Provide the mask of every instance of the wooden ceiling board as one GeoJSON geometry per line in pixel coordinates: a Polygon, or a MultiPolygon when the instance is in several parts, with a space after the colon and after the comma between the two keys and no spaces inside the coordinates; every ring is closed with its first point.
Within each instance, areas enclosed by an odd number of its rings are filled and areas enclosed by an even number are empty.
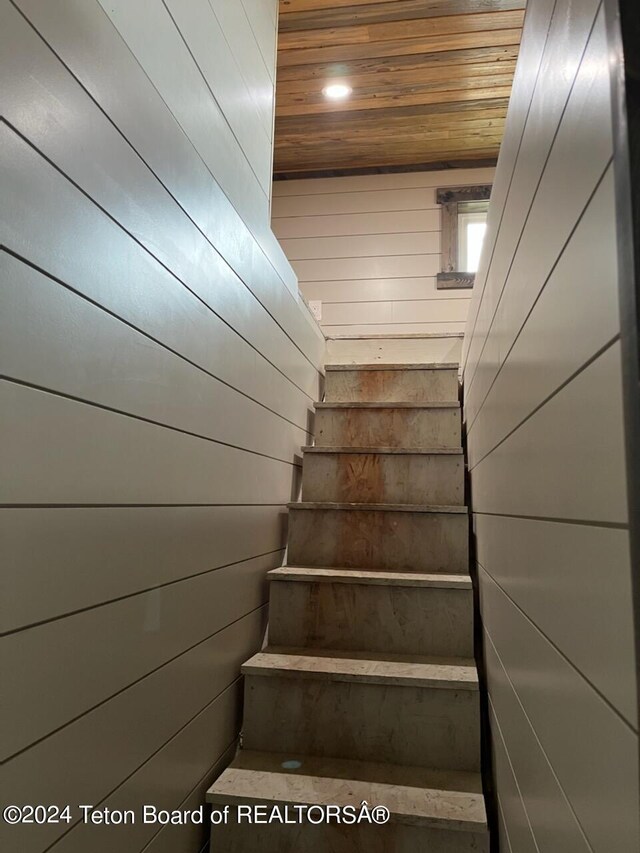
{"type": "MultiPolygon", "coordinates": [[[[397,167],[405,167],[414,166],[421,169],[432,163],[453,163],[458,164],[466,163],[468,168],[470,163],[475,160],[481,161],[482,166],[487,165],[487,161],[493,159],[499,141],[488,139],[486,144],[491,146],[485,149],[468,146],[445,146],[439,145],[437,149],[425,148],[423,152],[423,160],[418,159],[418,152],[413,149],[406,152],[401,148],[395,156],[393,165],[397,167]],[[435,156],[438,151],[440,159],[435,156]]],[[[387,165],[386,158],[381,158],[378,151],[363,151],[358,160],[357,170],[353,168],[352,157],[347,153],[336,153],[334,160],[334,170],[342,173],[357,174],[366,169],[385,169],[387,165]]],[[[301,153],[295,173],[317,173],[316,165],[317,159],[317,154],[306,156],[301,153]]]]}
{"type": "Polygon", "coordinates": [[[377,111],[355,111],[349,114],[325,114],[315,130],[313,135],[309,136],[309,120],[308,116],[283,118],[280,123],[283,127],[282,136],[308,136],[311,143],[314,138],[326,135],[348,134],[358,130],[364,130],[371,135],[383,133],[387,130],[406,130],[411,127],[429,127],[438,124],[451,125],[463,120],[470,113],[474,113],[473,118],[478,118],[478,110],[482,116],[506,115],[508,99],[493,99],[480,105],[474,102],[465,102],[410,106],[377,111]]]}
{"type": "Polygon", "coordinates": [[[291,67],[278,67],[278,86],[296,83],[304,87],[308,81],[327,80],[345,75],[354,76],[373,74],[418,73],[422,70],[441,67],[462,67],[467,64],[500,63],[507,61],[515,63],[518,55],[518,44],[516,39],[514,44],[447,51],[405,56],[372,58],[344,61],[340,63],[322,63],[291,67]]]}
{"type": "Polygon", "coordinates": [[[371,43],[360,43],[347,46],[342,45],[334,46],[330,44],[325,47],[278,51],[278,67],[286,67],[326,62],[341,63],[354,59],[402,56],[424,53],[436,53],[442,50],[455,50],[473,47],[483,47],[499,45],[510,45],[519,43],[521,32],[519,28],[496,30],[474,30],[467,32],[459,32],[436,34],[421,37],[371,43]]]}
{"type": "Polygon", "coordinates": [[[385,17],[390,14],[394,20],[400,19],[410,10],[410,17],[426,17],[430,15],[469,13],[481,11],[498,11],[524,8],[524,4],[519,0],[280,0],[279,10],[281,18],[288,19],[287,26],[298,29],[307,27],[306,16],[320,14],[319,21],[326,21],[326,13],[330,12],[333,20],[338,21],[344,16],[377,14],[385,17]],[[300,24],[292,23],[299,20],[300,24]]]}
{"type": "Polygon", "coordinates": [[[351,2],[340,5],[329,2],[320,6],[302,0],[281,4],[279,27],[280,33],[304,29],[326,28],[326,11],[331,8],[332,26],[347,26],[434,17],[467,13],[516,10],[524,8],[521,0],[380,0],[376,3],[371,0],[362,0],[361,4],[351,2]]]}
{"type": "Polygon", "coordinates": [[[522,27],[524,13],[520,10],[505,12],[480,13],[388,22],[377,24],[346,27],[331,27],[318,30],[285,32],[279,35],[278,50],[287,51],[298,49],[327,49],[330,45],[334,47],[361,45],[382,45],[386,42],[392,41],[413,40],[418,38],[486,31],[507,30],[522,27]]]}
{"type": "Polygon", "coordinates": [[[280,28],[277,74],[274,173],[292,177],[297,172],[316,172],[370,168],[406,168],[414,163],[422,168],[430,162],[489,160],[497,158],[514,73],[524,13],[524,0],[300,0],[280,0],[280,28]],[[328,101],[321,91],[328,82],[346,82],[353,90],[344,101],[328,101]]]}
{"type": "MultiPolygon", "coordinates": [[[[375,134],[375,141],[386,143],[395,140],[398,146],[412,142],[418,143],[422,140],[426,141],[430,139],[469,135],[481,131],[493,136],[499,134],[505,123],[505,113],[496,115],[491,118],[478,118],[474,120],[436,123],[416,127],[411,124],[402,126],[398,122],[375,134]]],[[[283,150],[304,144],[310,147],[319,147],[326,144],[340,145],[340,140],[335,134],[327,133],[305,143],[304,138],[299,135],[293,134],[284,139],[282,143],[283,150]]],[[[348,144],[342,145],[346,150],[354,141],[360,144],[364,142],[374,142],[372,135],[365,129],[355,129],[352,133],[348,144]]]]}
{"type": "MultiPolygon", "coordinates": [[[[500,78],[470,80],[461,85],[459,81],[418,91],[398,92],[388,95],[378,95],[374,93],[368,96],[354,97],[351,102],[354,110],[375,109],[386,109],[398,106],[448,103],[452,101],[485,100],[501,97],[508,98],[511,90],[510,77],[504,76],[500,78]]],[[[323,101],[307,103],[296,101],[287,105],[282,105],[277,111],[276,116],[315,115],[342,112],[339,105],[323,101]]]]}
{"type": "MultiPolygon", "coordinates": [[[[409,89],[418,90],[422,85],[436,82],[451,83],[462,80],[492,77],[499,74],[509,74],[512,79],[515,68],[515,60],[469,64],[447,65],[418,65],[413,68],[392,72],[383,71],[354,74],[349,74],[349,82],[356,94],[373,92],[380,95],[380,86],[393,86],[396,90],[409,89]]],[[[281,106],[288,102],[294,95],[303,95],[308,100],[322,98],[321,90],[311,90],[307,80],[280,80],[278,84],[278,105],[281,106]]]]}

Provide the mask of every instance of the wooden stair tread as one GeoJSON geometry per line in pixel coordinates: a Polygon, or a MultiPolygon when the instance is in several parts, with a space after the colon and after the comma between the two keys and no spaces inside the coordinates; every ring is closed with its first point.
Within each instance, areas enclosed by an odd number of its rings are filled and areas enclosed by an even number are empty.
{"type": "Polygon", "coordinates": [[[439,574],[377,571],[369,571],[354,569],[301,567],[284,566],[269,571],[267,576],[270,580],[337,583],[351,583],[371,585],[384,585],[414,587],[426,587],[460,589],[473,589],[470,575],[454,574],[439,574]]]}
{"type": "Polygon", "coordinates": [[[433,362],[429,363],[367,363],[345,364],[326,364],[324,367],[325,371],[393,371],[416,370],[459,370],[459,364],[454,362],[448,363],[433,362]]]}
{"type": "Polygon", "coordinates": [[[335,681],[345,681],[394,686],[427,687],[449,689],[478,690],[478,677],[475,663],[472,659],[460,658],[443,658],[375,653],[297,648],[268,647],[247,661],[242,667],[242,674],[248,675],[273,676],[335,681]]]}
{"type": "Polygon", "coordinates": [[[421,409],[460,409],[460,404],[458,401],[434,402],[376,401],[374,402],[337,402],[316,402],[313,404],[315,409],[421,409]]]}
{"type": "Polygon", "coordinates": [[[306,453],[337,454],[378,454],[401,455],[455,455],[462,456],[463,452],[461,447],[446,448],[440,447],[427,448],[423,447],[416,448],[400,447],[373,446],[369,447],[351,446],[314,445],[310,446],[303,446],[302,451],[306,453]]]}
{"type": "Polygon", "coordinates": [[[468,514],[468,508],[464,506],[446,506],[411,504],[354,503],[320,502],[299,501],[287,503],[288,509],[307,510],[319,509],[328,510],[404,512],[440,514],[468,514]]]}
{"type": "Polygon", "coordinates": [[[381,805],[388,807],[393,822],[460,831],[485,832],[487,825],[481,778],[479,773],[429,769],[342,759],[241,750],[232,763],[215,782],[206,795],[207,802],[216,804],[247,803],[305,805],[352,805],[358,808],[364,799],[370,806],[381,805]]]}

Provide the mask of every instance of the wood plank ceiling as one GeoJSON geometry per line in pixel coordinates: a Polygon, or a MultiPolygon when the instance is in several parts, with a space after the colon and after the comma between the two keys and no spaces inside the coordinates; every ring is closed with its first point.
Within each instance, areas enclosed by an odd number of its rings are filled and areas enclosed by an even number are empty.
{"type": "Polygon", "coordinates": [[[274,167],[276,177],[408,167],[467,165],[496,159],[500,145],[522,29],[525,0],[280,0],[274,167]],[[354,91],[345,101],[328,101],[321,92],[328,83],[347,83],[354,91]]]}

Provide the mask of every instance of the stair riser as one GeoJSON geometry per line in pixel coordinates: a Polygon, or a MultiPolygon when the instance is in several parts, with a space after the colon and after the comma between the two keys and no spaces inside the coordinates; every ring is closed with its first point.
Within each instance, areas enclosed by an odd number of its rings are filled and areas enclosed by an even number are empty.
{"type": "Polygon", "coordinates": [[[467,514],[400,512],[375,510],[291,509],[289,513],[288,552],[288,565],[371,569],[376,570],[461,573],[468,573],[468,518],[467,514]]]}
{"type": "Polygon", "coordinates": [[[302,485],[302,500],[307,501],[374,503],[409,503],[453,506],[463,504],[464,492],[464,469],[461,455],[433,454],[434,455],[319,453],[304,453],[302,485]]]}
{"type": "Polygon", "coordinates": [[[347,650],[400,654],[473,657],[473,602],[471,589],[394,586],[386,584],[316,583],[279,581],[270,582],[269,641],[271,645],[318,649],[347,650]]]}
{"type": "MultiPolygon", "coordinates": [[[[283,825],[276,823],[262,825],[237,824],[231,821],[228,825],[214,826],[211,831],[211,849],[212,853],[297,853],[362,853],[448,853],[488,853],[488,833],[475,833],[425,828],[392,822],[382,825],[371,825],[364,823],[353,826],[330,824],[311,825],[307,824],[283,825]]],[[[233,817],[238,802],[231,798],[216,803],[215,808],[222,809],[227,802],[231,807],[230,812],[233,817]]],[[[361,803],[354,803],[357,810],[361,803]]]]}
{"type": "Polygon", "coordinates": [[[314,426],[315,443],[320,446],[333,446],[415,448],[459,448],[461,444],[461,421],[459,408],[425,409],[401,408],[367,409],[347,408],[321,408],[316,410],[314,426]]]}
{"type": "Polygon", "coordinates": [[[458,369],[408,369],[406,370],[351,370],[327,371],[325,379],[325,400],[332,402],[449,402],[458,400],[458,369]]]}
{"type": "Polygon", "coordinates": [[[245,679],[245,704],[243,730],[243,744],[246,749],[296,753],[413,766],[478,772],[480,768],[479,721],[479,696],[478,691],[341,681],[246,674],[245,679]]]}

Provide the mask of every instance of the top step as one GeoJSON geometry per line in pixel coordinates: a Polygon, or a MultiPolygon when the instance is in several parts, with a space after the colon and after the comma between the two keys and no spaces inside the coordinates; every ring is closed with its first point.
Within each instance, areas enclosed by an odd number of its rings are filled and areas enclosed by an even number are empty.
{"type": "Polygon", "coordinates": [[[364,370],[369,371],[373,370],[377,371],[386,370],[435,370],[444,369],[448,370],[453,369],[458,370],[459,366],[458,362],[404,363],[385,363],[375,362],[373,363],[343,364],[325,364],[325,371],[345,371],[364,370]]]}
{"type": "Polygon", "coordinates": [[[325,402],[453,402],[458,400],[458,365],[453,363],[437,363],[433,364],[389,364],[325,365],[325,402]]]}

